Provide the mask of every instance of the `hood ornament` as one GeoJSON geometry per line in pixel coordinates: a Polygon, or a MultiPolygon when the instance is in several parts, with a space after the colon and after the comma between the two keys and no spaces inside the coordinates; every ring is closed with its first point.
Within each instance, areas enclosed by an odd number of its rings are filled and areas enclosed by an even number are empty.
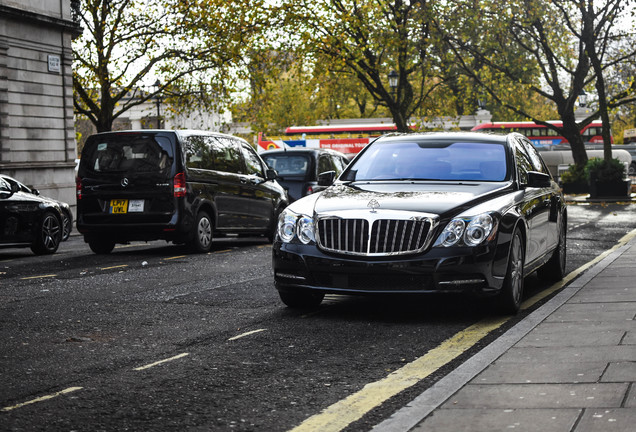
{"type": "Polygon", "coordinates": [[[121,186],[123,187],[127,187],[129,183],[129,180],[127,178],[123,178],[121,181],[121,186]]]}
{"type": "Polygon", "coordinates": [[[376,213],[376,208],[377,210],[380,206],[379,202],[377,200],[373,199],[368,202],[367,207],[371,209],[371,213],[376,213]]]}

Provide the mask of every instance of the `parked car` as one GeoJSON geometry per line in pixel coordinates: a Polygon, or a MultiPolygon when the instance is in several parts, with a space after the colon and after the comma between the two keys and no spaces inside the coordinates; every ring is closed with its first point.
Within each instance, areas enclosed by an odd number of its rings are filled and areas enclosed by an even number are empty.
{"type": "MultiPolygon", "coordinates": [[[[68,240],[72,231],[73,221],[73,215],[69,204],[65,202],[43,197],[48,200],[56,201],[62,211],[62,241],[68,240]]],[[[39,196],[40,192],[36,188],[31,188],[11,177],[0,173],[0,177],[5,180],[11,185],[16,184],[20,190],[22,192],[39,196]]]]}
{"type": "Polygon", "coordinates": [[[9,182],[0,176],[0,247],[4,248],[23,247],[30,247],[35,254],[52,254],[56,252],[61,241],[62,233],[62,210],[57,202],[27,192],[23,192],[17,184],[9,182]]]}
{"type": "Polygon", "coordinates": [[[295,148],[284,150],[268,150],[260,154],[269,167],[277,171],[277,180],[288,192],[290,202],[315,192],[325,189],[325,186],[318,185],[318,177],[321,172],[334,171],[338,176],[349,163],[349,159],[343,154],[334,150],[315,148],[295,148]]]}
{"type": "MultiPolygon", "coordinates": [[[[469,292],[493,296],[501,310],[512,313],[518,311],[522,298],[525,276],[536,270],[541,277],[559,281],[565,273],[567,209],[561,192],[532,144],[522,134],[497,135],[474,133],[429,133],[385,136],[368,145],[346,169],[335,183],[322,192],[305,197],[291,204],[281,215],[273,248],[273,268],[276,287],[283,302],[290,307],[310,307],[319,305],[325,293],[348,294],[405,294],[443,292],[469,292]]],[[[330,183],[329,175],[324,175],[318,182],[330,183]]]]}
{"type": "Polygon", "coordinates": [[[102,133],[88,137],[82,152],[77,179],[77,228],[93,251],[99,254],[110,253],[116,244],[139,240],[144,241],[161,239],[190,245],[197,252],[209,252],[213,236],[231,233],[264,235],[273,238],[279,213],[288,205],[284,189],[275,181],[276,173],[267,167],[251,146],[243,139],[224,134],[199,131],[140,130],[102,133]]]}

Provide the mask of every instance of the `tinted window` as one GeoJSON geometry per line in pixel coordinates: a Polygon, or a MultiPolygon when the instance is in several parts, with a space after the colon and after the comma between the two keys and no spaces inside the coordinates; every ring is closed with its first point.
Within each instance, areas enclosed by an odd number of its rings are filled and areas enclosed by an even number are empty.
{"type": "Polygon", "coordinates": [[[207,137],[201,136],[191,136],[186,139],[186,163],[189,168],[207,169],[210,170],[214,169],[214,163],[213,148],[207,137]]]}
{"type": "Polygon", "coordinates": [[[514,146],[515,148],[515,159],[516,159],[519,182],[522,184],[527,184],[528,180],[528,171],[535,171],[535,170],[529,157],[521,145],[518,144],[514,146]]]}
{"type": "Polygon", "coordinates": [[[318,169],[317,173],[319,174],[325,172],[334,170],[333,169],[329,156],[325,155],[320,155],[318,161],[318,169]]]}
{"type": "Polygon", "coordinates": [[[456,142],[435,142],[431,141],[419,142],[385,142],[373,143],[356,161],[349,165],[346,180],[386,180],[403,179],[426,180],[463,180],[486,181],[503,181],[506,177],[507,170],[505,149],[502,144],[494,143],[456,142]]]}
{"type": "Polygon", "coordinates": [[[143,173],[160,172],[167,173],[172,164],[173,158],[173,150],[169,138],[152,135],[143,135],[137,134],[123,135],[116,135],[101,137],[97,136],[91,143],[86,146],[81,160],[89,170],[106,173],[113,172],[128,172],[143,173]]]}
{"type": "Polygon", "coordinates": [[[0,178],[0,191],[5,192],[10,192],[11,190],[10,186],[4,179],[0,178]]]}
{"type": "Polygon", "coordinates": [[[520,141],[528,156],[530,160],[534,171],[545,173],[549,173],[537,151],[532,145],[531,143],[524,140],[520,140],[520,141]]]}
{"type": "Polygon", "coordinates": [[[262,171],[262,166],[261,162],[259,158],[254,151],[248,144],[241,142],[241,149],[246,167],[248,175],[254,175],[263,176],[262,171]]]}
{"type": "Polygon", "coordinates": [[[214,165],[216,170],[234,173],[242,173],[243,167],[241,156],[238,147],[234,141],[224,137],[209,137],[210,141],[214,143],[214,165]]]}
{"type": "Polygon", "coordinates": [[[305,176],[310,165],[310,160],[307,155],[301,154],[282,153],[280,154],[269,154],[261,156],[270,168],[275,169],[280,176],[291,175],[305,176]]]}

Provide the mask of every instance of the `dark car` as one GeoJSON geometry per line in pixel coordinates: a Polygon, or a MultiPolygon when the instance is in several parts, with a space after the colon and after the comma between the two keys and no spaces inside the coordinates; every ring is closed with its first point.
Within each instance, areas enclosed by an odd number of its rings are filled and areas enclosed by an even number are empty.
{"type": "Polygon", "coordinates": [[[163,239],[169,241],[188,244],[197,252],[208,252],[214,235],[233,233],[265,235],[272,239],[275,232],[278,215],[288,204],[285,191],[275,180],[276,172],[268,168],[254,150],[245,140],[228,135],[201,131],[141,130],[103,133],[89,137],[83,149],[77,176],[77,228],[94,253],[110,253],[117,243],[163,239]]]}
{"type": "Polygon", "coordinates": [[[334,150],[315,148],[295,148],[284,150],[271,150],[260,153],[260,155],[269,167],[277,171],[277,180],[288,192],[290,202],[315,192],[325,189],[325,186],[318,185],[318,178],[319,174],[330,171],[334,171],[336,176],[342,172],[350,160],[343,154],[334,150]]]}
{"type": "MultiPolygon", "coordinates": [[[[57,202],[57,203],[62,211],[62,241],[68,240],[72,231],[73,221],[73,215],[69,204],[68,203],[50,198],[45,198],[45,199],[57,202]]],[[[0,177],[1,177],[12,185],[17,185],[21,192],[23,192],[39,196],[40,192],[36,188],[31,188],[11,177],[0,173],[0,177]]]]}
{"type": "Polygon", "coordinates": [[[273,245],[273,266],[276,287],[283,302],[290,307],[318,306],[325,293],[348,294],[401,294],[451,292],[468,292],[493,296],[501,310],[513,313],[520,309],[525,277],[537,269],[541,277],[559,281],[565,273],[566,249],[566,207],[561,192],[532,144],[521,134],[500,135],[473,133],[429,133],[385,136],[368,145],[333,184],[323,192],[305,197],[290,205],[280,217],[277,237],[273,245]]]}
{"type": "Polygon", "coordinates": [[[17,184],[10,183],[0,176],[0,247],[4,248],[23,247],[30,247],[35,254],[52,254],[56,252],[61,241],[62,233],[62,211],[57,202],[30,193],[22,192],[17,184]]]}

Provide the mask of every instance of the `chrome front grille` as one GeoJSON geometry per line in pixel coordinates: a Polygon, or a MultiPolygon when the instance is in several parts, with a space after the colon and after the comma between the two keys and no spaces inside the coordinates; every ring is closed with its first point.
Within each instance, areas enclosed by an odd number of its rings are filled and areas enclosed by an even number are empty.
{"type": "Polygon", "coordinates": [[[327,251],[347,254],[373,256],[393,255],[413,253],[422,251],[427,245],[432,222],[429,218],[412,217],[408,219],[377,219],[370,221],[363,219],[351,219],[332,217],[319,218],[317,225],[316,239],[320,248],[327,251]]]}

